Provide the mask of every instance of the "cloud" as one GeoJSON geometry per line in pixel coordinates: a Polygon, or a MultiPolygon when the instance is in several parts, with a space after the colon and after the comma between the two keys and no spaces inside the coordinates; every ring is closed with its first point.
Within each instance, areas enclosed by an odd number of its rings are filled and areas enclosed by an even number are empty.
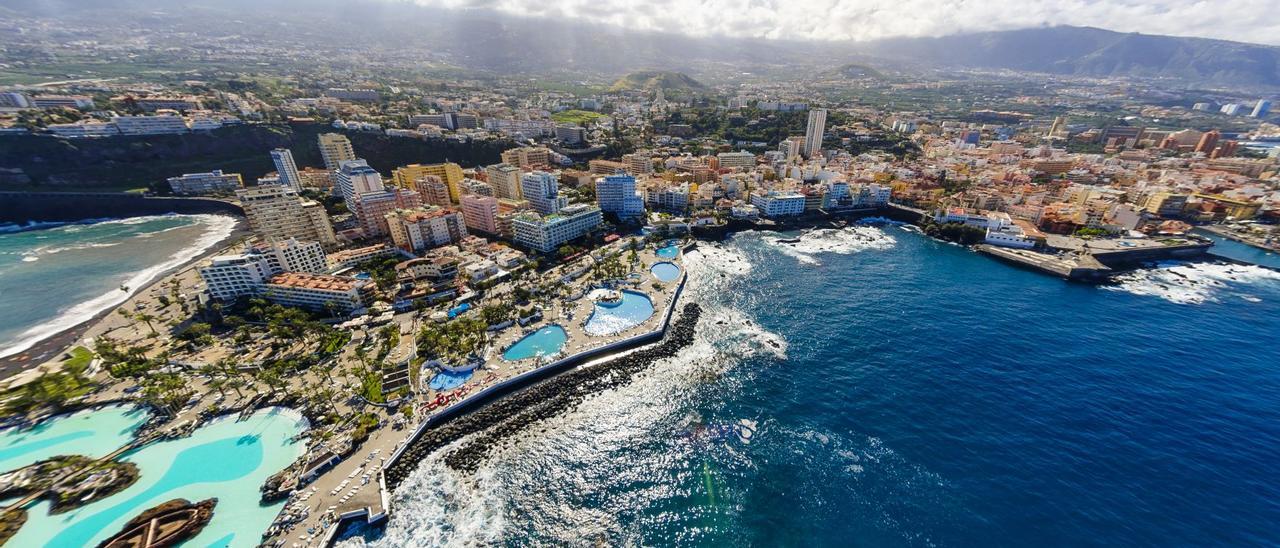
{"type": "Polygon", "coordinates": [[[539,17],[570,18],[637,29],[672,32],[697,36],[725,36],[809,40],[868,40],[900,36],[917,37],[1067,24],[1098,27],[1117,31],[1204,37],[1280,45],[1280,18],[1274,17],[1276,0],[953,0],[472,0],[413,0],[420,4],[454,9],[485,8],[512,14],[539,17]]]}

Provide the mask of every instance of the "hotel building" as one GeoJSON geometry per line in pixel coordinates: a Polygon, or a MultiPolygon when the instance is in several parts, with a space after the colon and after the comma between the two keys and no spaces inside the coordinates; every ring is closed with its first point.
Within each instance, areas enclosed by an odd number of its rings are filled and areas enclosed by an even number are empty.
{"type": "Polygon", "coordinates": [[[336,246],[337,240],[327,214],[320,203],[299,197],[292,189],[281,186],[260,186],[240,190],[236,193],[252,230],[259,236],[268,241],[281,241],[291,239],[303,241],[316,241],[326,247],[336,246]]]}
{"type": "Polygon", "coordinates": [[[499,200],[493,197],[470,194],[462,195],[461,206],[465,224],[468,229],[475,230],[489,234],[496,235],[500,233],[498,220],[499,212],[499,200]]]}
{"type": "Polygon", "coordinates": [[[430,207],[411,210],[399,209],[386,214],[385,218],[392,241],[396,247],[411,253],[420,253],[428,249],[460,241],[468,235],[463,214],[455,210],[438,207],[430,207]]]}
{"type": "Polygon", "coordinates": [[[559,211],[568,205],[568,198],[558,194],[558,176],[552,173],[541,171],[534,171],[521,176],[521,192],[524,200],[528,201],[535,211],[543,215],[550,215],[559,211]]]}
{"type": "Polygon", "coordinates": [[[225,174],[220,170],[215,170],[205,173],[185,174],[179,177],[172,177],[167,179],[168,184],[175,194],[187,196],[221,194],[229,194],[243,188],[243,182],[240,174],[235,173],[225,174]]]}
{"type": "Polygon", "coordinates": [[[587,204],[578,204],[561,209],[558,214],[542,216],[532,212],[528,212],[516,215],[512,221],[515,242],[534,250],[544,253],[551,253],[563,244],[587,234],[600,225],[603,220],[600,208],[587,204]]]}
{"type": "Polygon", "coordinates": [[[602,211],[612,213],[623,219],[643,217],[645,212],[644,200],[636,193],[636,178],[629,175],[612,175],[597,179],[595,183],[596,203],[602,211]]]}

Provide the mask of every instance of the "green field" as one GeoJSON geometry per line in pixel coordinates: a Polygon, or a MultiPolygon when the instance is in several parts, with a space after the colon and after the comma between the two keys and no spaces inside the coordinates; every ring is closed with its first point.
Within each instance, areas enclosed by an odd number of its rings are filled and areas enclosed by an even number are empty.
{"type": "Polygon", "coordinates": [[[580,110],[567,110],[552,114],[552,120],[559,123],[570,123],[584,126],[591,123],[600,118],[606,116],[596,112],[580,110]]]}

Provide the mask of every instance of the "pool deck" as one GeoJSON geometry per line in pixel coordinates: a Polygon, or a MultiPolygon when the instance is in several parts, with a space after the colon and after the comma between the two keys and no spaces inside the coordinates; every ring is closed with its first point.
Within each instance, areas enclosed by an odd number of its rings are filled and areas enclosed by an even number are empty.
{"type": "MultiPolygon", "coordinates": [[[[304,505],[309,516],[275,539],[285,540],[283,546],[309,546],[332,543],[342,523],[351,520],[374,523],[386,518],[391,510],[392,493],[384,484],[382,470],[391,465],[405,448],[427,430],[541,379],[589,361],[658,341],[665,332],[687,277],[681,256],[673,258],[658,257],[652,247],[639,252],[640,263],[632,270],[640,275],[639,279],[618,287],[646,293],[653,305],[654,313],[638,325],[607,336],[595,336],[584,332],[584,325],[595,307],[589,296],[587,274],[567,283],[578,298],[559,300],[544,307],[542,319],[522,327],[517,324],[496,333],[484,357],[486,361],[462,387],[447,391],[436,391],[420,386],[415,399],[415,424],[406,429],[380,428],[353,454],[297,492],[285,506],[300,510],[304,505]],[[555,356],[506,362],[501,356],[504,350],[531,332],[556,323],[564,328],[567,336],[563,350],[555,356]],[[671,262],[681,267],[680,278],[671,282],[659,282],[649,270],[656,262],[671,262]],[[442,396],[449,398],[449,404],[428,410],[427,404],[442,396]],[[364,474],[370,474],[370,481],[363,483],[364,474]]],[[[552,276],[572,272],[574,264],[552,269],[552,276]]]]}

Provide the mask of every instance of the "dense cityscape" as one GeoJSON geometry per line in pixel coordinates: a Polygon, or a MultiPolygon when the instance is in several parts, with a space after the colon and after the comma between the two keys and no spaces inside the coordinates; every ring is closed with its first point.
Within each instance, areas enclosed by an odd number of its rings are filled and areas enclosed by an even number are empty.
{"type": "MultiPolygon", "coordinates": [[[[1063,291],[1122,289],[1171,307],[1216,303],[1223,288],[1252,283],[1221,321],[1262,327],[1249,343],[1265,344],[1272,315],[1249,316],[1243,306],[1269,306],[1280,250],[1280,89],[1265,81],[1216,82],[1142,73],[1106,77],[989,67],[910,68],[892,63],[829,61],[824,69],[782,61],[751,73],[729,60],[650,62],[608,71],[574,58],[559,71],[468,69],[460,49],[440,48],[414,56],[412,38],[383,37],[361,46],[327,44],[320,22],[289,38],[228,35],[222,19],[203,31],[157,10],[135,35],[124,24],[15,11],[0,27],[0,189],[13,262],[0,267],[14,315],[0,359],[0,499],[4,499],[0,544],[19,546],[254,546],[552,544],[692,544],[708,539],[772,545],[771,532],[745,536],[644,536],[642,519],[563,537],[572,527],[503,534],[501,515],[473,537],[453,521],[442,532],[411,519],[460,502],[420,494],[467,489],[480,501],[495,453],[520,452],[524,440],[661,371],[707,385],[733,373],[703,364],[672,374],[670,365],[715,345],[737,350],[736,366],[784,367],[806,338],[740,312],[746,301],[782,310],[811,287],[785,278],[844,274],[827,261],[923,245],[973,272],[972,285],[1035,284],[1039,300],[1063,291]],[[56,286],[84,293],[58,302],[56,286]]],[[[766,407],[720,420],[686,419],[675,430],[699,452],[729,451],[728,465],[784,430],[766,407]]],[[[928,523],[923,539],[887,528],[848,534],[888,544],[969,544],[928,523]]],[[[1207,537],[1226,545],[1276,542],[1276,532],[1241,526],[1240,536],[1207,537]]],[[[690,489],[705,490],[714,516],[717,481],[704,459],[690,489]]],[[[1206,313],[1185,308],[1131,313],[1133,323],[1206,313]]],[[[820,303],[873,289],[851,283],[823,288],[820,303]]],[[[1120,536],[1117,543],[1169,543],[1169,537],[1120,536]]],[[[530,511],[512,500],[504,508],[516,524],[530,511]]],[[[844,469],[872,467],[871,449],[844,469]]]]}

